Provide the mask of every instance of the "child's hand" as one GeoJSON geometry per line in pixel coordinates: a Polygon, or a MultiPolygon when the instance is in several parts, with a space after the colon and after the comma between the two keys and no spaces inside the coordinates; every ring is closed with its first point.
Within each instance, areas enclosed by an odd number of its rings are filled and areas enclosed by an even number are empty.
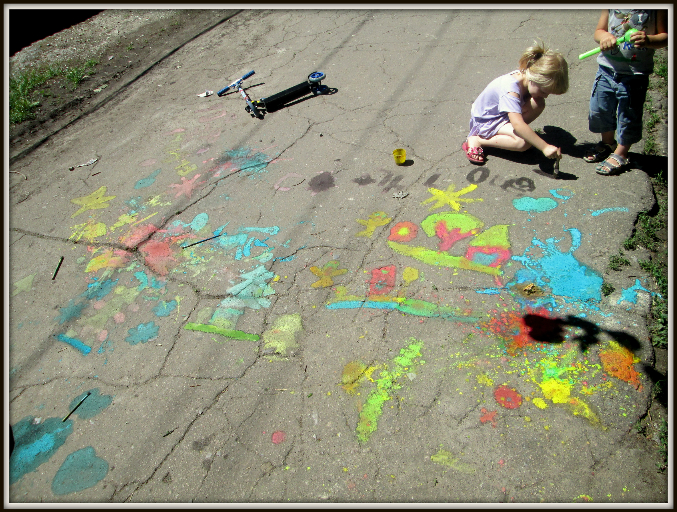
{"type": "Polygon", "coordinates": [[[550,159],[561,159],[561,152],[560,148],[551,145],[547,145],[542,151],[544,155],[545,156],[550,159]]]}
{"type": "Polygon", "coordinates": [[[648,38],[645,31],[639,31],[635,33],[630,37],[630,42],[634,43],[634,48],[640,48],[645,46],[648,42],[648,38]]]}
{"type": "Polygon", "coordinates": [[[617,45],[616,38],[610,33],[606,32],[600,39],[600,50],[603,51],[609,50],[613,48],[617,45]]]}

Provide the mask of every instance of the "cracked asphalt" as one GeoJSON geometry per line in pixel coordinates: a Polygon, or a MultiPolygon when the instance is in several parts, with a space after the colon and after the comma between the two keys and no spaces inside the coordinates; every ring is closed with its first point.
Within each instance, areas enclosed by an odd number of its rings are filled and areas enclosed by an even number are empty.
{"type": "Polygon", "coordinates": [[[647,173],[637,168],[616,177],[600,177],[580,156],[597,138],[587,130],[588,99],[597,64],[577,57],[590,48],[598,10],[450,10],[245,10],[184,45],[106,102],[15,162],[7,174],[8,238],[6,401],[17,444],[9,463],[9,502],[432,503],[668,503],[667,475],[658,473],[643,447],[632,442],[632,427],[647,410],[653,384],[647,372],[654,357],[645,322],[655,290],[647,276],[604,272],[631,232],[639,212],[649,210],[655,201],[647,173]],[[549,98],[546,110],[533,126],[564,152],[558,179],[540,153],[490,153],[485,167],[471,165],[460,148],[467,133],[470,105],[490,80],[516,68],[520,54],[539,36],[567,57],[571,90],[549,98]],[[328,94],[308,97],[258,119],[251,118],[240,95],[215,92],[252,69],[256,73],[244,83],[253,99],[269,96],[323,71],[328,94]],[[406,148],[406,165],[397,166],[391,153],[406,148]],[[604,281],[615,287],[609,295],[601,293],[604,281]]]}

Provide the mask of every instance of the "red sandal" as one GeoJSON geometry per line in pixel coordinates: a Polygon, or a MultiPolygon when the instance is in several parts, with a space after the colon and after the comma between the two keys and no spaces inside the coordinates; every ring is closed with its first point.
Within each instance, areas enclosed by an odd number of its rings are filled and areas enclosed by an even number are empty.
{"type": "Polygon", "coordinates": [[[466,155],[469,161],[477,165],[484,165],[486,162],[483,151],[482,147],[469,147],[467,141],[462,144],[462,148],[466,155]]]}

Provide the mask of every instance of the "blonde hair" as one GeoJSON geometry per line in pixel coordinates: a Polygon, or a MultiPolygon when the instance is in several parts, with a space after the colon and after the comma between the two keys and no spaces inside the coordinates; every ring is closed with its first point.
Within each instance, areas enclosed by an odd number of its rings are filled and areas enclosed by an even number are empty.
{"type": "Polygon", "coordinates": [[[544,88],[548,88],[552,94],[562,94],[567,92],[569,86],[568,77],[568,65],[562,54],[551,50],[545,47],[543,43],[534,42],[534,46],[528,47],[519,60],[519,70],[525,75],[527,79],[544,88]]]}

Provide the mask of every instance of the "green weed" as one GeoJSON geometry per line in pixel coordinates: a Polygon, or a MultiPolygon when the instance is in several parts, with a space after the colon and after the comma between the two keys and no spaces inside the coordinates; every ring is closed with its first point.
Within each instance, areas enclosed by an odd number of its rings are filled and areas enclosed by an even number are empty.
{"type": "Polygon", "coordinates": [[[134,50],[134,46],[133,43],[130,43],[126,48],[127,51],[131,51],[134,50]]]}
{"type": "Polygon", "coordinates": [[[621,270],[622,266],[630,266],[630,261],[624,257],[622,252],[620,250],[618,255],[614,255],[610,257],[609,266],[611,270],[617,271],[621,270]]]}
{"type": "Polygon", "coordinates": [[[615,289],[613,286],[605,281],[602,285],[601,289],[602,295],[606,296],[610,295],[615,289]]]}
{"type": "Polygon", "coordinates": [[[663,473],[667,469],[668,465],[668,424],[667,419],[663,419],[660,427],[659,434],[659,438],[660,452],[664,461],[657,463],[657,468],[659,472],[663,473]]]}
{"type": "Polygon", "coordinates": [[[56,64],[39,70],[32,69],[25,72],[18,73],[11,77],[9,81],[10,119],[10,123],[15,124],[34,117],[34,110],[41,103],[32,98],[35,90],[43,85],[49,80],[61,74],[61,70],[56,64]]]}

